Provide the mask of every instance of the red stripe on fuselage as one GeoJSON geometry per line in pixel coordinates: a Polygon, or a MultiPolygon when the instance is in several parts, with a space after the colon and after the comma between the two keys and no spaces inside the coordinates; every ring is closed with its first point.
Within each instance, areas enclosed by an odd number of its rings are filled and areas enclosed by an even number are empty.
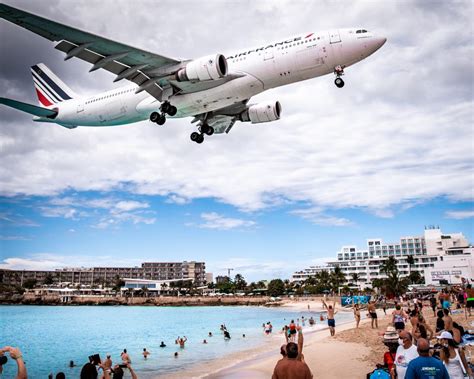
{"type": "Polygon", "coordinates": [[[314,33],[312,33],[308,35],[304,38],[308,38],[311,37],[314,33]]]}
{"type": "Polygon", "coordinates": [[[36,91],[38,98],[42,105],[47,106],[53,105],[52,104],[37,88],[36,91]]]}

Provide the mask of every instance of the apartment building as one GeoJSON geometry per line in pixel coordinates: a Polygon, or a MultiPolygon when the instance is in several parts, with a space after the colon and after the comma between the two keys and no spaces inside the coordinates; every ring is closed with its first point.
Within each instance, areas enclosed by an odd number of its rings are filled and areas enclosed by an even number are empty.
{"type": "Polygon", "coordinates": [[[183,262],[148,262],[142,263],[141,267],[118,267],[64,268],[48,271],[44,270],[40,271],[34,270],[10,270],[4,269],[0,270],[0,283],[10,285],[21,285],[28,280],[35,280],[39,283],[51,281],[54,283],[68,283],[95,286],[104,284],[112,286],[117,278],[124,279],[172,280],[177,279],[192,279],[197,285],[201,285],[205,284],[205,262],[188,261],[183,262]]]}
{"type": "Polygon", "coordinates": [[[439,227],[430,226],[425,229],[423,235],[415,236],[405,236],[395,243],[384,243],[381,238],[368,239],[365,249],[358,249],[356,245],[343,246],[333,261],[328,261],[326,266],[313,266],[293,274],[291,280],[300,283],[309,277],[323,270],[332,271],[338,265],[346,277],[347,282],[353,282],[353,274],[357,274],[358,278],[357,285],[364,287],[371,287],[372,280],[386,277],[380,271],[380,267],[390,257],[394,257],[397,262],[397,267],[401,276],[408,276],[410,271],[418,271],[422,277],[425,277],[425,283],[439,283],[439,277],[436,267],[442,267],[446,272],[446,261],[452,266],[460,266],[465,267],[461,272],[451,276],[451,283],[461,282],[461,277],[474,279],[471,266],[467,262],[472,262],[473,248],[462,233],[443,234],[439,227]],[[410,267],[407,256],[413,256],[415,262],[410,267]]]}

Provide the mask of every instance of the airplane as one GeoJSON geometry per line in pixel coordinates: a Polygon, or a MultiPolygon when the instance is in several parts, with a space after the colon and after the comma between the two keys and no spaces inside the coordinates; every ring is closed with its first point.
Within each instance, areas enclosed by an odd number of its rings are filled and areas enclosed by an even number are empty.
{"type": "Polygon", "coordinates": [[[33,121],[55,123],[70,129],[80,126],[114,126],[148,120],[162,126],[168,117],[173,118],[193,117],[192,123],[197,123],[197,131],[189,135],[192,141],[202,144],[205,135],[229,133],[236,121],[256,124],[280,120],[282,108],[279,101],[266,101],[254,104],[249,102],[251,97],[269,89],[333,73],[335,85],[341,89],[344,85],[343,76],[346,68],[370,56],[386,42],[386,38],[375,34],[361,27],[348,28],[306,33],[252,48],[238,51],[226,55],[219,53],[189,60],[174,59],[136,48],[38,16],[4,4],[0,4],[0,17],[31,31],[55,43],[55,48],[66,54],[64,61],[75,57],[93,64],[89,72],[104,69],[116,75],[114,82],[125,80],[132,82],[126,86],[90,96],[77,95],[49,69],[42,63],[32,66],[31,71],[40,106],[0,97],[0,103],[35,116],[33,121]]]}

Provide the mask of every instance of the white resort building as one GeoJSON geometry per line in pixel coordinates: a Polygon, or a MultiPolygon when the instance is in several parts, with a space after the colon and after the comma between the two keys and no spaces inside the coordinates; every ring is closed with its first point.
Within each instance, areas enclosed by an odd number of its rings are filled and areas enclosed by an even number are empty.
{"type": "Polygon", "coordinates": [[[295,272],[292,276],[291,281],[301,283],[308,278],[323,270],[333,271],[335,266],[339,266],[346,277],[346,282],[358,285],[362,288],[371,287],[372,280],[386,277],[380,271],[380,267],[388,258],[393,256],[397,262],[397,266],[401,276],[409,276],[410,268],[406,258],[413,255],[414,263],[411,267],[411,271],[418,271],[425,280],[425,284],[458,284],[462,282],[462,278],[474,283],[474,250],[462,233],[443,234],[439,227],[426,227],[422,236],[413,236],[401,237],[397,243],[385,243],[380,239],[368,239],[366,248],[360,250],[355,246],[343,246],[337,254],[337,260],[327,262],[327,266],[311,266],[304,270],[295,272]],[[355,284],[352,277],[354,273],[358,274],[358,280],[355,284]]]}

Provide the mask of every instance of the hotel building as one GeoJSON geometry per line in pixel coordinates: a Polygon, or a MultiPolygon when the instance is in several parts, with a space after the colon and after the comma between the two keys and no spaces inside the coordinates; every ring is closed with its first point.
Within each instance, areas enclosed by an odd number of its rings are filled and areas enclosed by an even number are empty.
{"type": "Polygon", "coordinates": [[[401,237],[397,243],[385,243],[379,238],[367,240],[367,246],[363,249],[358,249],[356,245],[343,246],[337,254],[337,260],[327,262],[327,266],[311,266],[304,270],[295,272],[292,276],[291,281],[301,283],[309,277],[323,270],[333,271],[335,266],[339,266],[346,277],[346,282],[355,284],[362,288],[371,287],[372,280],[387,277],[379,271],[381,266],[389,257],[394,257],[397,262],[397,267],[401,276],[409,276],[410,268],[406,258],[413,255],[414,263],[411,267],[411,271],[418,271],[425,280],[425,284],[439,284],[441,279],[453,284],[461,283],[461,277],[474,282],[474,250],[462,233],[443,234],[439,227],[426,227],[423,235],[401,237]],[[354,273],[358,274],[359,279],[356,284],[352,279],[354,273]]]}
{"type": "Polygon", "coordinates": [[[54,283],[68,283],[95,286],[100,284],[113,285],[117,278],[124,279],[170,280],[177,280],[192,279],[194,283],[199,286],[205,284],[205,262],[185,261],[183,262],[148,262],[142,263],[141,267],[103,267],[81,268],[65,268],[47,271],[14,270],[0,269],[0,283],[10,285],[22,285],[27,280],[31,279],[36,280],[39,284],[43,283],[48,278],[54,283]]]}

